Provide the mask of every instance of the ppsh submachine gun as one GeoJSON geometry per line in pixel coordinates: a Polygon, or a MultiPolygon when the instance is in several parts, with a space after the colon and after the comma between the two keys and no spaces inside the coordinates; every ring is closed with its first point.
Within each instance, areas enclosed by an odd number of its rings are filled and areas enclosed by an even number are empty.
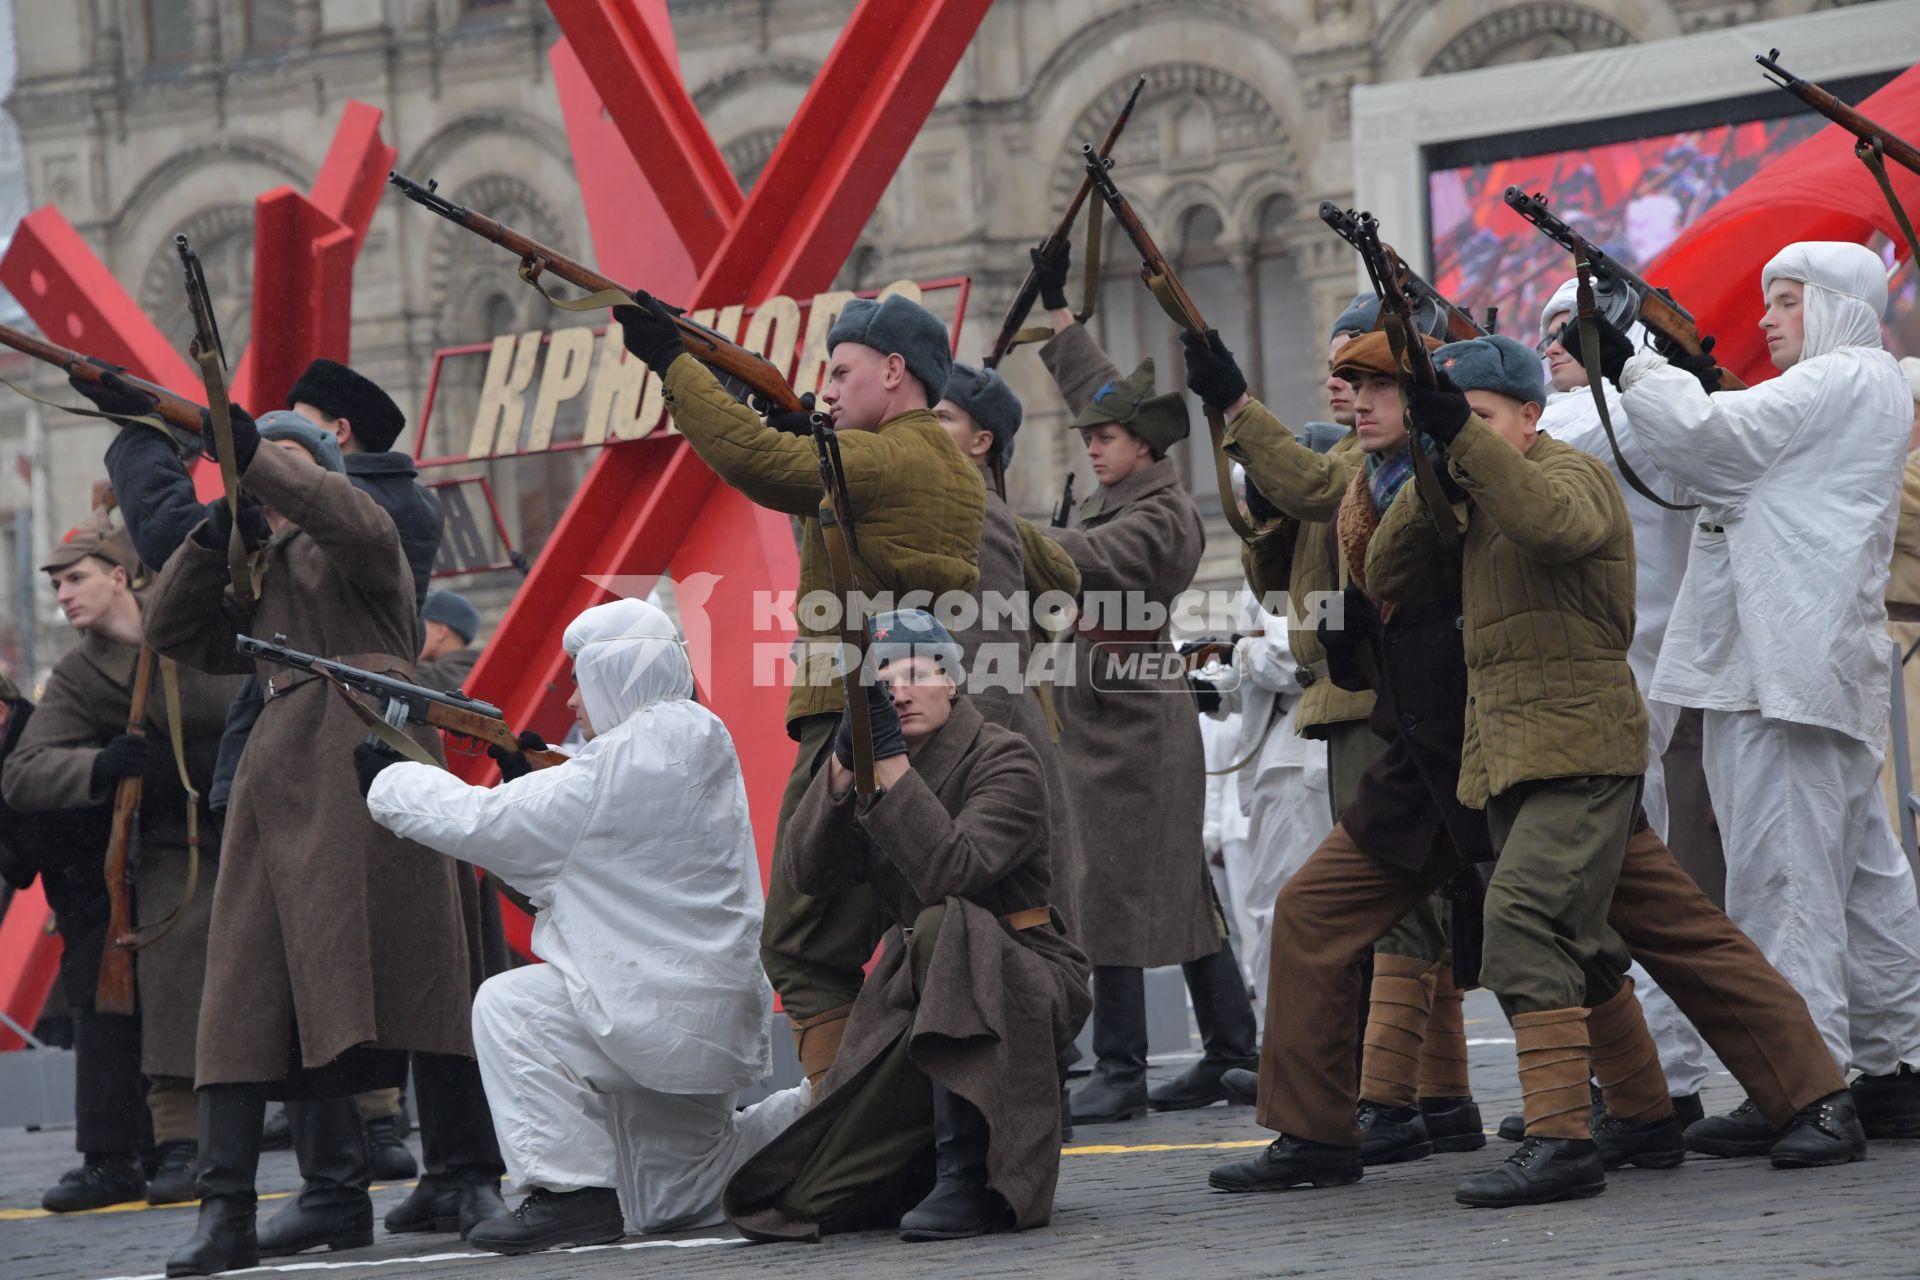
{"type": "MultiPolygon", "coordinates": [[[[236,637],[236,649],[242,655],[318,676],[332,684],[370,727],[379,722],[397,731],[409,724],[426,725],[457,737],[488,743],[509,752],[523,751],[499,708],[456,691],[438,691],[334,660],[297,651],[287,646],[283,634],[270,641],[243,635],[236,637]],[[379,711],[368,708],[361,698],[371,699],[379,711]]],[[[545,768],[564,763],[569,757],[558,751],[531,750],[523,753],[534,768],[545,768]]],[[[376,732],[377,740],[392,742],[376,732]]]]}

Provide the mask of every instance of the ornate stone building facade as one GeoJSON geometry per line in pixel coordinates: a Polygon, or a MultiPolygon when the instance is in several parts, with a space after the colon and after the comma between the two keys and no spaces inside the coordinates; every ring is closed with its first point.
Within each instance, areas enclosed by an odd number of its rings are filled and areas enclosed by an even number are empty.
{"type": "MultiPolygon", "coordinates": [[[[969,274],[975,283],[962,353],[976,354],[1075,181],[1078,143],[1097,139],[1135,77],[1151,76],[1115,169],[1211,320],[1226,333],[1261,392],[1294,419],[1318,412],[1323,330],[1354,289],[1353,258],[1316,220],[1318,201],[1352,193],[1348,106],[1352,86],[1660,38],[1827,6],[1800,0],[997,0],[842,273],[848,287],[969,274]]],[[[235,346],[248,332],[253,196],[277,184],[311,182],[343,103],[354,97],[380,106],[401,166],[569,251],[592,254],[545,53],[559,32],[540,0],[70,0],[22,5],[17,22],[19,80],[7,105],[19,126],[33,203],[55,202],[170,335],[185,339],[170,237],[185,230],[205,256],[235,346]]],[[[379,210],[356,272],[354,360],[410,408],[419,406],[435,349],[555,322],[502,256],[393,198],[379,210]]],[[[670,0],[684,77],[729,163],[746,183],[757,175],[852,8],[852,0],[670,0]]],[[[1010,484],[1018,507],[1044,512],[1077,454],[1038,359],[1023,352],[1004,366],[1030,407],[1010,484]]],[[[1109,245],[1097,329],[1121,362],[1155,355],[1163,384],[1178,377],[1177,349],[1124,252],[1109,245]]],[[[49,423],[44,457],[54,509],[41,522],[56,534],[83,508],[102,438],[88,425],[49,423]]],[[[580,460],[552,463],[541,482],[514,482],[507,517],[536,545],[580,460]]],[[[1209,574],[1232,577],[1231,540],[1221,525],[1209,574]]],[[[1203,504],[1218,508],[1197,449],[1186,460],[1203,504]]]]}

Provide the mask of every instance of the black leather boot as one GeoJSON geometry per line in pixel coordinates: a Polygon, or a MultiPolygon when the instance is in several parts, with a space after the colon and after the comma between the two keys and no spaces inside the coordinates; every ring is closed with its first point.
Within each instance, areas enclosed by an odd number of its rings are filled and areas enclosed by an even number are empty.
{"type": "Polygon", "coordinates": [[[1249,998],[1230,940],[1222,940],[1219,951],[1181,965],[1204,1048],[1203,1058],[1174,1079],[1149,1090],[1149,1104],[1156,1110],[1185,1110],[1233,1100],[1221,1082],[1225,1071],[1237,1069],[1257,1070],[1257,1027],[1249,998]]]}
{"type": "Polygon", "coordinates": [[[413,1155],[400,1136],[400,1116],[383,1116],[364,1121],[368,1146],[371,1178],[379,1182],[400,1182],[415,1178],[419,1171],[413,1155]]]}
{"type": "Polygon", "coordinates": [[[1259,1074],[1257,1066],[1246,1068],[1232,1068],[1222,1073],[1220,1083],[1231,1105],[1256,1105],[1258,1097],[1259,1074]]]}
{"type": "Polygon", "coordinates": [[[257,1266],[259,1259],[255,1225],[256,1177],[266,1100],[266,1086],[257,1084],[208,1085],[198,1091],[201,1165],[196,1182],[201,1201],[195,1234],[167,1260],[166,1275],[170,1277],[205,1275],[257,1266]]]}
{"type": "Polygon", "coordinates": [[[1691,1152],[1724,1157],[1746,1157],[1767,1155],[1782,1135],[1767,1122],[1749,1098],[1727,1115],[1706,1117],[1688,1126],[1684,1134],[1684,1145],[1691,1152]]]}
{"type": "Polygon", "coordinates": [[[198,1143],[191,1140],[175,1140],[159,1144],[157,1166],[147,1183],[147,1204],[156,1206],[188,1202],[196,1198],[195,1183],[195,1167],[198,1161],[198,1143]]]}
{"type": "Polygon", "coordinates": [[[1527,1137],[1500,1166],[1464,1181],[1456,1190],[1456,1200],[1464,1206],[1497,1208],[1537,1204],[1596,1195],[1605,1190],[1605,1174],[1600,1152],[1592,1140],[1527,1137]]]}
{"type": "Polygon", "coordinates": [[[1148,1044],[1143,972],[1136,968],[1097,966],[1093,972],[1093,1043],[1097,1064],[1084,1085],[1070,1096],[1071,1116],[1075,1124],[1094,1124],[1136,1119],[1145,1114],[1149,1102],[1145,1079],[1148,1044]]]}
{"type": "Polygon", "coordinates": [[[1487,1145],[1481,1113],[1475,1100],[1470,1097],[1422,1097],[1418,1100],[1435,1153],[1449,1153],[1481,1150],[1487,1145]]]}
{"type": "Polygon", "coordinates": [[[1900,1139],[1920,1138],[1920,1071],[1902,1064],[1894,1072],[1883,1075],[1861,1075],[1852,1082],[1850,1090],[1860,1124],[1867,1138],[1900,1139]]]}
{"type": "Polygon", "coordinates": [[[521,1254],[549,1248],[574,1247],[612,1243],[624,1235],[624,1219],[616,1191],[610,1188],[587,1188],[564,1193],[536,1187],[511,1214],[482,1221],[468,1235],[467,1242],[477,1248],[500,1254],[521,1254]]]}
{"type": "Polygon", "coordinates": [[[1279,1191],[1304,1186],[1323,1188],[1355,1183],[1364,1175],[1359,1148],[1335,1146],[1298,1139],[1283,1133],[1255,1157],[1216,1166],[1209,1175],[1209,1186],[1225,1192],[1279,1191]]]}
{"type": "Polygon", "coordinates": [[[454,1233],[459,1231],[459,1187],[441,1175],[426,1173],[421,1175],[416,1185],[406,1198],[384,1216],[384,1228],[390,1233],[454,1233]]]}
{"type": "Polygon", "coordinates": [[[304,1182],[299,1194],[258,1230],[261,1257],[286,1256],[321,1247],[334,1251],[370,1247],[373,1242],[373,1219],[366,1134],[354,1096],[286,1104],[294,1148],[304,1182]]]}
{"type": "Polygon", "coordinates": [[[1433,1154],[1434,1150],[1424,1115],[1418,1107],[1384,1107],[1363,1099],[1356,1108],[1355,1118],[1361,1134],[1361,1161],[1367,1166],[1404,1162],[1423,1159],[1433,1154]]]}
{"type": "MultiPolygon", "coordinates": [[[[458,1231],[464,1238],[481,1222],[510,1216],[499,1191],[505,1169],[477,1064],[472,1058],[424,1053],[413,1054],[414,1093],[420,1119],[421,1152],[426,1173],[420,1187],[433,1183],[433,1231],[458,1231]]],[[[424,1230],[429,1228],[395,1226],[395,1216],[405,1217],[398,1208],[387,1217],[388,1230],[424,1230]]]]}
{"type": "Polygon", "coordinates": [[[118,1204],[143,1200],[147,1193],[147,1184],[140,1160],[133,1154],[96,1155],[86,1154],[82,1165],[63,1174],[58,1183],[44,1194],[41,1208],[52,1213],[68,1213],[98,1209],[118,1204]]]}
{"type": "Polygon", "coordinates": [[[987,1163],[989,1132],[985,1117],[972,1103],[937,1084],[932,1086],[936,1168],[936,1182],[932,1191],[899,1221],[901,1240],[915,1242],[964,1238],[1008,1230],[1013,1226],[1013,1212],[1003,1198],[988,1186],[987,1163]]]}
{"type": "Polygon", "coordinates": [[[1775,1168],[1794,1169],[1844,1164],[1865,1157],[1868,1136],[1857,1110],[1856,1095],[1849,1091],[1841,1091],[1818,1100],[1799,1111],[1770,1152],[1771,1162],[1775,1168]]]}
{"type": "Polygon", "coordinates": [[[1630,1165],[1651,1169],[1666,1169],[1676,1167],[1684,1161],[1686,1150],[1684,1138],[1687,1123],[1677,1109],[1664,1119],[1641,1124],[1630,1123],[1605,1115],[1591,1129],[1605,1169],[1611,1171],[1630,1165]]]}

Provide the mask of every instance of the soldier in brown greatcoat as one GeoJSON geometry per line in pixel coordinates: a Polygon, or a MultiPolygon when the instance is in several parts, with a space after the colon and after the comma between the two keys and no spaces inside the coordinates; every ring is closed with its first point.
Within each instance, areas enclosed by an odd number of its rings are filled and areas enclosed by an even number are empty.
{"type": "Polygon", "coordinates": [[[1056,1063],[1087,1015],[1086,964],[1051,910],[1046,784],[1035,753],[1019,734],[988,722],[955,685],[965,674],[953,638],[928,613],[905,609],[875,617],[869,659],[880,675],[869,695],[877,791],[865,800],[854,789],[851,718],[843,716],[831,754],[794,811],[784,872],[807,894],[825,897],[869,889],[882,899],[894,926],[850,1017],[840,1052],[807,1113],[738,1170],[728,1187],[724,1206],[733,1223],[756,1240],[816,1239],[821,1233],[897,1225],[906,1240],[946,1239],[1041,1225],[1049,1220],[1060,1161],[1056,1063]]]}
{"type": "MultiPolygon", "coordinates": [[[[267,697],[238,768],[229,810],[198,1044],[203,1161],[200,1229],[168,1263],[169,1275],[201,1274],[254,1264],[259,1252],[252,1215],[261,1117],[269,1089],[291,1098],[317,1099],[310,1147],[324,1167],[304,1167],[296,1246],[352,1247],[372,1243],[364,1142],[352,1093],[400,1083],[406,1053],[471,1057],[470,996],[480,972],[469,942],[454,865],[377,827],[360,802],[349,756],[365,728],[321,680],[270,667],[259,672],[267,697]]],[[[245,626],[262,635],[284,634],[294,647],[404,679],[410,675],[418,639],[414,584],[393,520],[376,502],[291,440],[261,448],[252,421],[236,411],[234,449],[245,492],[263,502],[269,529],[260,595],[245,626]]],[[[159,651],[206,671],[245,672],[249,667],[232,649],[238,625],[228,607],[225,544],[234,519],[223,500],[172,556],[155,585],[146,620],[147,638],[159,651]]],[[[249,505],[239,513],[243,530],[259,519],[249,505]]]]}
{"type": "MultiPolygon", "coordinates": [[[[145,779],[130,856],[135,925],[153,927],[179,908],[170,928],[136,953],[138,1072],[145,1075],[159,1166],[145,1189],[149,1204],[191,1201],[198,1132],[193,1090],[195,1039],[220,830],[205,800],[226,712],[240,681],[179,668],[171,675],[156,670],[146,706],[144,738],[128,734],[142,608],[133,586],[145,580],[127,537],[103,512],[68,535],[44,565],[81,640],[56,665],[36,710],[6,764],[6,801],[21,813],[88,811],[111,803],[120,777],[137,773],[145,779]],[[198,884],[186,898],[191,864],[187,804],[171,745],[165,680],[177,681],[187,769],[198,807],[198,884]]],[[[99,1207],[114,1200],[66,1195],[65,1179],[46,1207],[66,1209],[99,1207]]],[[[93,1164],[84,1121],[77,1136],[93,1164]]],[[[100,857],[102,847],[72,852],[100,857]]]]}
{"type": "Polygon", "coordinates": [[[1094,972],[1094,1075],[1071,1099],[1075,1123],[1132,1120],[1151,1104],[1163,1110],[1202,1106],[1227,1097],[1219,1079],[1227,1070],[1253,1066],[1258,1034],[1248,992],[1213,900],[1202,841],[1206,765],[1194,703],[1183,674],[1166,674],[1171,648],[1165,613],[1142,629],[1127,614],[1168,608],[1191,584],[1206,542],[1199,516],[1166,452],[1188,433],[1188,408],[1179,392],[1155,395],[1151,359],[1126,379],[1064,305],[1064,268],[1035,257],[1056,335],[1039,353],[1074,414],[1100,488],[1079,507],[1075,528],[1044,531],[1064,548],[1081,573],[1083,600],[1074,682],[1061,699],[1062,755],[1085,861],[1074,917],[1094,972]],[[1205,1049],[1202,1061],[1148,1095],[1144,968],[1181,963],[1205,1049]]]}

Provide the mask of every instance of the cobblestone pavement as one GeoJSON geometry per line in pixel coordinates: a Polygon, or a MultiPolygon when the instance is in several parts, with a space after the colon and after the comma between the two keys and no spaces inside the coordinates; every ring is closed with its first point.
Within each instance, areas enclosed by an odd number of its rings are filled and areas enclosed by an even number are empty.
{"type": "MultiPolygon", "coordinates": [[[[1083,1127],[1064,1158],[1053,1226],[1023,1235],[907,1246],[883,1232],[834,1238],[819,1246],[747,1247],[723,1228],[627,1241],[619,1246],[506,1259],[467,1250],[454,1236],[380,1237],[372,1250],[286,1259],[248,1275],[343,1273],[345,1280],[484,1276],[491,1280],[665,1272],[698,1280],[819,1275],[823,1280],[999,1277],[1044,1272],[1056,1278],[1350,1276],[1551,1277],[1920,1276],[1920,1142],[1876,1143],[1866,1161],[1836,1170],[1776,1173],[1762,1161],[1691,1160],[1675,1171],[1615,1173],[1605,1194],[1587,1201],[1506,1212],[1462,1209],[1451,1198],[1458,1180],[1503,1157],[1508,1146],[1492,1137],[1487,1150],[1372,1171],[1353,1188],[1277,1195],[1221,1195],[1206,1189],[1207,1169],[1263,1143],[1249,1109],[1217,1107],[1114,1126],[1083,1127]]],[[[70,1132],[0,1133],[0,1278],[158,1276],[170,1251],[191,1231],[193,1208],[134,1209],[58,1218],[39,1213],[39,1195],[73,1161],[70,1132]]],[[[1474,1074],[1489,1130],[1518,1102],[1509,1034],[1490,999],[1477,992],[1469,1005],[1474,1074]]],[[[262,1160],[262,1195],[285,1196],[298,1182],[292,1156],[281,1151],[262,1160]]],[[[1710,1111],[1738,1102],[1738,1086],[1717,1074],[1706,1091],[1710,1111]]],[[[374,1193],[381,1214],[406,1193],[403,1186],[374,1193]]],[[[267,1214],[283,1201],[264,1199],[267,1214]]]]}

